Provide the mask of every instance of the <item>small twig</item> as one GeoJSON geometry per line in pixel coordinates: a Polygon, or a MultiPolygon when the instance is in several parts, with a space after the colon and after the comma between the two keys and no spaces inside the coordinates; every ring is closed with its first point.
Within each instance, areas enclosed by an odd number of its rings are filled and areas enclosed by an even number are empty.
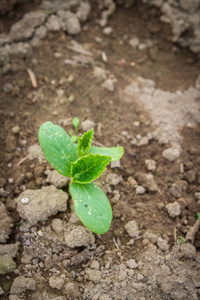
{"type": "Polygon", "coordinates": [[[200,228],[200,220],[198,219],[195,223],[189,230],[186,236],[186,241],[191,241],[193,245],[195,238],[196,234],[200,228]]]}
{"type": "Polygon", "coordinates": [[[17,164],[17,166],[18,166],[24,162],[24,161],[28,159],[29,155],[28,153],[28,155],[21,159],[17,164]]]}
{"type": "Polygon", "coordinates": [[[116,238],[113,238],[113,242],[114,242],[116,248],[119,249],[119,247],[115,239],[116,238]]]}
{"type": "Polygon", "coordinates": [[[102,136],[101,130],[102,126],[102,123],[98,123],[97,130],[98,135],[101,136],[102,136]]]}
{"type": "Polygon", "coordinates": [[[37,82],[36,77],[34,73],[31,69],[28,68],[27,71],[31,81],[32,86],[35,88],[37,88],[37,82]]]}
{"type": "Polygon", "coordinates": [[[35,103],[38,99],[41,94],[42,91],[44,87],[43,85],[42,87],[40,87],[38,91],[36,93],[32,100],[33,103],[35,103]]]}
{"type": "Polygon", "coordinates": [[[177,242],[177,236],[176,231],[176,227],[174,227],[174,237],[175,245],[177,242]]]}

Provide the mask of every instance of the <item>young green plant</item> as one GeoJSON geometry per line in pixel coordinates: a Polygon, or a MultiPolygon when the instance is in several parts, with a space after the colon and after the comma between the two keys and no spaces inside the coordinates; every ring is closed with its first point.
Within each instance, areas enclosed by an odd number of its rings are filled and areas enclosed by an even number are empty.
{"type": "Polygon", "coordinates": [[[69,136],[62,127],[55,125],[51,122],[47,122],[40,126],[38,136],[41,147],[47,160],[60,174],[71,178],[69,189],[69,191],[73,200],[75,210],[82,223],[89,229],[95,233],[99,234],[103,234],[108,231],[111,225],[112,217],[112,211],[110,203],[107,197],[104,193],[93,181],[101,175],[105,171],[106,167],[111,161],[115,161],[120,159],[124,152],[123,147],[113,147],[109,148],[103,147],[93,147],[92,142],[94,131],[93,129],[86,132],[80,137],[78,137],[78,144],[74,144],[71,140],[69,136]]]}

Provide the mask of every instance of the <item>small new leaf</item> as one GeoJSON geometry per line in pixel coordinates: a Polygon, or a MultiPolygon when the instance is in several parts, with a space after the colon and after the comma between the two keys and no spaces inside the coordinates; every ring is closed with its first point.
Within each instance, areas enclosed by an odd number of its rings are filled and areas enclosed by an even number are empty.
{"type": "Polygon", "coordinates": [[[86,184],[71,183],[69,190],[73,200],[75,210],[82,223],[89,229],[95,233],[99,234],[103,234],[108,231],[111,225],[112,217],[112,211],[110,203],[108,199],[104,193],[95,183],[91,182],[92,183],[86,184]]]}
{"type": "Polygon", "coordinates": [[[83,156],[76,161],[77,162],[72,162],[71,167],[71,176],[74,183],[80,183],[84,184],[89,183],[100,176],[104,171],[105,170],[107,165],[111,162],[111,157],[97,154],[98,155],[88,154],[90,155],[83,156]]]}
{"type": "Polygon", "coordinates": [[[86,132],[80,137],[78,139],[78,148],[77,148],[79,156],[81,156],[86,155],[91,147],[94,131],[94,129],[92,129],[86,132]]]}
{"type": "Polygon", "coordinates": [[[62,175],[66,176],[70,176],[71,168],[71,163],[78,159],[78,154],[76,148],[63,128],[57,125],[55,125],[51,122],[47,122],[40,126],[38,136],[41,147],[48,162],[62,175]]]}
{"type": "Polygon", "coordinates": [[[120,160],[123,155],[124,151],[123,147],[109,147],[111,148],[103,147],[91,147],[89,150],[89,152],[93,154],[97,154],[109,156],[111,157],[112,161],[115,161],[120,160]]]}
{"type": "Polygon", "coordinates": [[[73,117],[72,123],[75,128],[76,132],[77,135],[78,133],[79,119],[80,118],[75,117],[74,119],[73,117]]]}

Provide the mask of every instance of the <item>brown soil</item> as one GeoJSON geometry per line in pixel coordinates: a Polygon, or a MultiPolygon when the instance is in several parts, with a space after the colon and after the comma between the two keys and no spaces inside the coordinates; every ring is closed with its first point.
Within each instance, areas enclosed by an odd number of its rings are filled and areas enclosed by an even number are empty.
{"type": "MultiPolygon", "coordinates": [[[[93,12],[86,29],[82,31],[81,35],[74,38],[78,43],[85,44],[93,54],[95,64],[106,68],[117,80],[115,92],[111,93],[103,89],[93,76],[93,66],[83,67],[73,67],[63,64],[64,59],[70,58],[74,54],[66,47],[73,38],[62,33],[49,34],[39,48],[34,48],[32,56],[25,60],[17,59],[13,60],[13,71],[1,77],[1,91],[6,82],[12,83],[14,88],[11,94],[0,93],[1,111],[1,146],[0,150],[1,164],[0,178],[14,178],[14,184],[7,183],[5,189],[10,192],[10,200],[2,199],[10,203],[21,192],[20,187],[23,183],[28,188],[34,189],[42,186],[37,178],[20,180],[21,175],[33,170],[40,164],[36,161],[32,162],[28,160],[21,164],[17,165],[20,160],[27,155],[27,148],[31,145],[38,142],[37,133],[40,125],[49,120],[56,124],[62,119],[78,116],[80,120],[90,119],[101,125],[101,133],[96,129],[95,140],[107,146],[115,146],[120,145],[124,147],[125,153],[121,161],[122,169],[116,169],[117,174],[122,175],[123,180],[117,187],[121,197],[117,204],[113,204],[114,218],[110,231],[101,237],[100,243],[105,245],[107,250],[115,249],[114,239],[120,239],[124,260],[131,258],[134,252],[134,257],[139,260],[144,247],[140,239],[135,242],[134,247],[126,244],[130,239],[124,229],[124,225],[133,218],[129,210],[135,211],[134,219],[143,233],[146,229],[160,236],[167,236],[171,247],[175,244],[174,235],[175,227],[177,237],[184,236],[197,219],[197,202],[194,198],[194,192],[199,190],[200,136],[199,128],[184,128],[181,132],[183,139],[182,144],[183,152],[179,161],[174,163],[167,162],[162,156],[162,151],[166,146],[159,145],[157,141],[151,140],[147,146],[137,147],[131,145],[131,139],[139,133],[143,136],[152,130],[150,117],[143,107],[137,104],[125,104],[120,92],[136,75],[156,81],[158,88],[169,91],[184,90],[193,85],[195,79],[199,74],[200,64],[195,55],[170,43],[170,28],[159,21],[159,12],[155,9],[137,5],[128,10],[119,8],[109,21],[109,25],[114,29],[114,35],[106,37],[102,35],[102,30],[94,24],[99,12],[93,12]],[[175,201],[168,190],[177,179],[183,179],[185,174],[180,175],[180,160],[184,165],[186,171],[191,169],[196,171],[196,179],[189,186],[183,197],[191,200],[189,206],[183,210],[180,218],[173,219],[169,217],[164,207],[168,203],[175,201]],[[146,172],[144,159],[152,159],[156,161],[158,166],[154,176],[159,188],[157,193],[149,192],[142,195],[136,195],[135,190],[128,182],[128,178],[135,175],[137,171],[146,172]],[[151,59],[147,51],[141,51],[131,48],[127,39],[136,35],[142,40],[152,39],[157,41],[157,54],[155,60],[151,59]],[[66,98],[72,93],[76,99],[71,103],[60,104],[57,99],[56,92],[60,88],[64,89],[66,98]],[[36,90],[32,87],[26,68],[32,69],[36,75],[38,86],[36,90]],[[20,125],[20,134],[13,137],[11,130],[14,125],[20,125]],[[33,104],[32,100],[35,92],[42,88],[42,92],[33,104]],[[103,62],[99,51],[104,51],[108,58],[108,63],[103,62]],[[120,134],[124,129],[132,137],[128,139],[120,134]],[[96,36],[103,37],[104,41],[100,44],[95,41],[96,36]],[[65,80],[72,74],[75,80],[71,83],[65,80]],[[54,52],[62,53],[61,57],[55,59],[54,52]],[[140,127],[133,126],[133,121],[140,121],[140,127]],[[184,224],[184,219],[188,219],[188,225],[184,224]],[[135,62],[135,66],[131,66],[131,62],[135,62]],[[123,58],[126,63],[120,63],[123,58]],[[58,114],[54,115],[55,110],[58,114]]],[[[17,223],[10,240],[15,240],[17,225],[20,219],[10,205],[9,210],[17,223]]],[[[200,234],[196,235],[195,245],[198,251],[200,247],[200,234]]],[[[72,125],[63,127],[68,131],[72,125]]],[[[114,195],[110,194],[109,199],[114,195]]]]}

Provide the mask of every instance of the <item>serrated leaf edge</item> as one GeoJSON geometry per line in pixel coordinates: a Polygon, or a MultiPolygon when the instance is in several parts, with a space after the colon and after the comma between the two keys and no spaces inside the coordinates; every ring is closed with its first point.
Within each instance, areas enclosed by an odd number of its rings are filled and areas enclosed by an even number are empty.
{"type": "Polygon", "coordinates": [[[78,159],[74,162],[71,163],[71,171],[70,176],[73,183],[85,184],[89,184],[90,183],[101,176],[101,175],[106,169],[106,167],[112,160],[110,156],[103,155],[97,154],[93,155],[95,154],[90,153],[90,154],[83,156],[78,159]],[[108,162],[108,163],[105,167],[101,174],[97,177],[88,182],[84,182],[74,181],[73,178],[72,173],[72,169],[73,165],[77,163],[80,160],[84,158],[82,157],[86,157],[90,155],[91,157],[91,155],[96,157],[97,156],[110,158],[110,162],[108,162]]]}
{"type": "Polygon", "coordinates": [[[92,141],[94,134],[94,129],[92,128],[93,129],[86,131],[88,132],[84,132],[84,134],[80,137],[78,137],[78,143],[77,150],[80,157],[81,153],[81,149],[79,149],[79,141],[80,143],[82,139],[90,132],[92,132],[92,134],[89,140],[89,145],[85,150],[84,148],[84,152],[88,151],[91,147],[92,143],[92,141]]]}

